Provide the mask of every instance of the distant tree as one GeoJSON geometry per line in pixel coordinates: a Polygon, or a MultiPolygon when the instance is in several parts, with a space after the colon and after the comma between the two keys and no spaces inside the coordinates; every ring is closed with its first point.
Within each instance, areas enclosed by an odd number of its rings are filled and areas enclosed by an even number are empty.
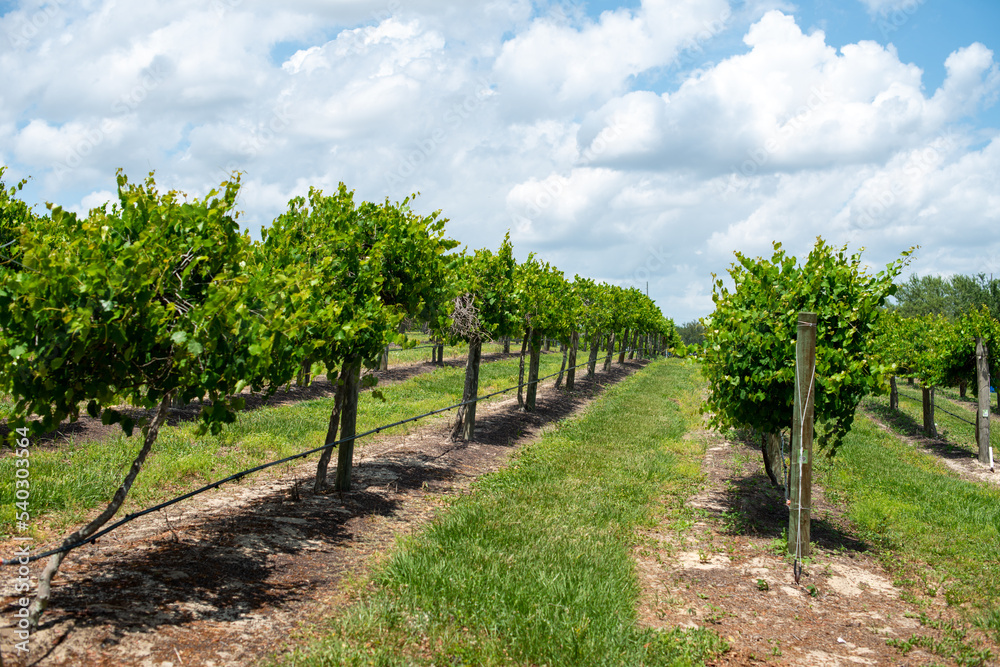
{"type": "Polygon", "coordinates": [[[696,319],[677,327],[677,331],[682,341],[686,345],[696,345],[700,346],[704,341],[706,328],[700,321],[696,319]]]}
{"type": "Polygon", "coordinates": [[[950,318],[955,316],[952,291],[949,281],[939,276],[927,276],[919,277],[913,274],[908,281],[899,284],[895,297],[895,304],[893,308],[903,317],[918,317],[940,314],[950,318]]]}
{"type": "Polygon", "coordinates": [[[900,284],[891,309],[904,317],[920,317],[928,315],[942,315],[953,322],[972,310],[977,310],[985,307],[994,318],[1000,317],[1000,280],[981,273],[976,275],[958,275],[948,278],[937,276],[911,276],[909,280],[900,284]]]}
{"type": "Polygon", "coordinates": [[[983,272],[974,276],[956,275],[951,280],[951,287],[956,314],[963,315],[975,310],[981,310],[984,306],[994,319],[1000,319],[1000,279],[988,278],[983,272]]]}

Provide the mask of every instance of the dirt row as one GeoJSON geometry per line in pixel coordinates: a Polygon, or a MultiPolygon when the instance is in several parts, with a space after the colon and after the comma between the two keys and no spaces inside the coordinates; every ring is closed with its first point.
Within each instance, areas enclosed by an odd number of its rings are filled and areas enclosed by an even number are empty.
{"type": "MultiPolygon", "coordinates": [[[[777,664],[816,667],[859,665],[925,665],[954,663],[917,648],[905,654],[886,642],[894,639],[904,641],[917,634],[941,641],[943,632],[921,625],[918,619],[921,612],[936,620],[958,620],[940,593],[932,597],[923,594],[919,603],[895,586],[867,543],[856,538],[840,509],[825,500],[822,487],[813,485],[812,539],[816,545],[797,584],[781,533],[788,526],[788,512],[782,492],[771,485],[762,468],[760,450],[746,443],[725,440],[715,431],[689,434],[707,442],[702,471],[706,477],[704,487],[686,502],[698,517],[691,528],[666,523],[645,533],[635,553],[643,591],[640,619],[654,628],[708,627],[717,631],[733,647],[714,664],[721,665],[777,664]]],[[[980,636],[969,640],[992,648],[994,655],[1000,655],[1000,648],[980,636]]]]}
{"type": "MultiPolygon", "coordinates": [[[[353,491],[315,495],[310,490],[315,461],[308,462],[277,478],[257,479],[213,491],[131,523],[96,544],[76,550],[65,562],[55,582],[52,604],[32,642],[27,660],[12,653],[13,590],[5,582],[0,634],[5,664],[41,665],[242,666],[288,650],[298,629],[310,626],[351,601],[366,573],[399,536],[421,529],[440,507],[467,490],[472,480],[501,466],[519,446],[534,439],[545,426],[578,412],[607,386],[640,369],[645,362],[628,362],[590,380],[578,378],[573,394],[543,385],[534,414],[520,412],[515,397],[479,408],[476,441],[465,444],[450,441],[450,419],[446,416],[402,436],[383,437],[357,446],[353,491]]],[[[317,385],[299,394],[323,391],[317,385]]],[[[35,563],[32,574],[36,577],[42,566],[35,563]]]]}

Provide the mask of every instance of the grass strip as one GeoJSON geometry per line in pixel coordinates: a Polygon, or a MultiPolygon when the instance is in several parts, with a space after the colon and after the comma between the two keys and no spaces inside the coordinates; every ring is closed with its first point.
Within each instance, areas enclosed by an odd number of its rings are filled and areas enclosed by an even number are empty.
{"type": "MultiPolygon", "coordinates": [[[[389,355],[389,367],[431,361],[432,348],[420,346],[420,349],[404,349],[390,348],[389,355]]],[[[445,359],[462,359],[468,356],[468,343],[460,343],[456,345],[446,345],[443,354],[445,359]]],[[[499,353],[503,351],[503,344],[499,342],[487,342],[482,345],[482,354],[499,353]]],[[[519,347],[511,346],[511,352],[519,352],[519,347]]],[[[425,346],[428,343],[420,343],[425,346]]]]}
{"type": "MultiPolygon", "coordinates": [[[[126,503],[125,512],[163,501],[206,483],[251,467],[322,445],[333,403],[333,397],[239,413],[237,421],[218,436],[195,435],[195,423],[164,427],[126,503]]],[[[58,530],[81,522],[89,511],[108,502],[142,444],[138,431],[129,439],[120,432],[105,440],[65,444],[33,450],[30,459],[30,513],[39,538],[47,528],[58,530]]],[[[464,384],[464,368],[443,367],[379,389],[385,401],[366,391],[359,397],[358,432],[461,401],[464,384]]],[[[0,457],[0,540],[10,537],[14,528],[15,506],[15,457],[0,457]]],[[[479,393],[486,393],[517,384],[518,362],[516,358],[481,365],[479,393]]],[[[541,356],[540,377],[558,370],[562,355],[550,354],[541,356]]],[[[383,433],[408,433],[423,423],[404,425],[383,433]]],[[[297,461],[273,468],[275,475],[303,462],[297,461]]],[[[449,412],[430,419],[447,419],[454,416],[449,412]]],[[[361,455],[366,442],[362,439],[356,444],[361,455]]],[[[508,394],[491,400],[503,400],[508,394]]]]}
{"type": "Polygon", "coordinates": [[[319,631],[321,637],[284,660],[286,665],[688,665],[699,664],[728,648],[718,635],[707,629],[661,631],[639,628],[636,621],[639,586],[631,553],[638,527],[651,525],[665,493],[686,498],[700,481],[701,442],[682,439],[690,420],[696,421],[702,381],[695,366],[676,360],[660,360],[612,388],[583,413],[548,430],[538,442],[524,448],[511,467],[478,480],[473,493],[457,499],[423,534],[403,539],[373,579],[374,591],[319,631]]]}
{"type": "Polygon", "coordinates": [[[852,429],[834,458],[816,457],[819,484],[847,503],[848,515],[864,539],[878,546],[883,561],[897,577],[897,584],[928,596],[943,594],[948,603],[959,608],[965,617],[1000,641],[1000,584],[996,559],[1000,549],[1000,490],[984,483],[966,481],[945,466],[939,459],[902,442],[898,437],[881,429],[859,410],[852,429]]]}
{"type": "MultiPolygon", "coordinates": [[[[939,439],[948,442],[967,453],[971,458],[978,458],[978,449],[974,424],[976,416],[975,411],[970,411],[961,405],[962,399],[948,397],[947,393],[939,390],[935,392],[936,408],[934,414],[939,439]],[[948,413],[961,416],[960,419],[948,413]]],[[[890,410],[887,396],[869,397],[864,400],[862,407],[877,415],[882,420],[901,433],[911,436],[923,436],[922,390],[902,384],[898,387],[900,398],[898,411],[890,410]]],[[[1000,453],[1000,424],[991,424],[990,442],[996,453],[1000,453]]]]}

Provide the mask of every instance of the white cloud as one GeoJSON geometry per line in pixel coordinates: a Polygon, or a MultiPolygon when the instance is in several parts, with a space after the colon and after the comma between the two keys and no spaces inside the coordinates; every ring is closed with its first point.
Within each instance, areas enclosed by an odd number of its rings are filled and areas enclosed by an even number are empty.
{"type": "MultiPolygon", "coordinates": [[[[968,127],[1000,90],[994,53],[982,44],[957,44],[945,64],[947,76],[938,90],[925,90],[921,68],[901,60],[893,46],[864,41],[835,48],[822,31],[803,33],[784,0],[743,3],[733,15],[724,0],[651,0],[592,18],[537,12],[529,0],[459,4],[437,0],[268,3],[252,0],[121,5],[108,1],[77,5],[59,2],[31,37],[0,51],[0,160],[11,167],[8,180],[31,174],[30,192],[84,211],[110,197],[118,166],[135,180],[156,169],[158,185],[201,196],[234,169],[243,171],[243,222],[255,232],[312,185],[330,191],[342,180],[363,199],[401,198],[418,190],[420,210],[442,209],[451,235],[472,247],[496,246],[510,227],[519,258],[534,250],[570,274],[648,288],[669,314],[684,322],[711,309],[709,274],[724,273],[734,250],[766,255],[774,238],[802,254],[820,233],[833,242],[867,246],[870,261],[883,265],[911,244],[921,243],[921,270],[979,271],[1000,254],[999,226],[1000,139],[994,129],[968,127]],[[635,78],[701,57],[718,40],[738,40],[729,54],[655,92],[635,78]]],[[[36,9],[0,17],[0,36],[16,32],[36,9]]]]}
{"type": "Polygon", "coordinates": [[[947,61],[948,78],[930,99],[923,94],[920,68],[901,62],[894,48],[867,41],[844,46],[840,52],[826,44],[823,31],[803,35],[791,16],[773,10],[752,26],[744,39],[751,52],[730,58],[684,82],[676,92],[659,96],[640,90],[611,100],[582,123],[581,143],[586,144],[600,127],[615,129],[619,135],[597,163],[622,168],[699,168],[711,173],[738,171],[744,175],[885,160],[978,108],[1000,85],[992,52],[979,43],[954,52],[947,61]]]}
{"type": "Polygon", "coordinates": [[[93,209],[101,207],[110,202],[118,202],[116,194],[106,190],[101,190],[90,193],[83,198],[78,206],[71,207],[70,209],[80,215],[85,215],[93,209]]]}
{"type": "Polygon", "coordinates": [[[684,45],[696,39],[700,33],[712,34],[729,14],[728,5],[720,0],[645,0],[636,12],[625,9],[604,12],[597,23],[586,23],[581,29],[550,19],[537,20],[525,31],[506,43],[496,60],[494,73],[507,100],[507,112],[515,116],[572,113],[574,109],[606,100],[612,94],[622,92],[628,77],[672,61],[684,45]]]}

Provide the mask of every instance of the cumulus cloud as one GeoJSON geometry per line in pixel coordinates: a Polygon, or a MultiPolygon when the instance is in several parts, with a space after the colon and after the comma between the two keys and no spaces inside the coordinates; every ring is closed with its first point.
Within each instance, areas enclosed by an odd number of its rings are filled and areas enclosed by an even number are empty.
{"type": "MultiPolygon", "coordinates": [[[[242,172],[244,223],[255,232],[312,185],[330,191],[342,180],[363,199],[401,198],[419,190],[416,207],[444,211],[450,234],[471,247],[495,247],[510,228],[519,258],[534,250],[567,272],[649,290],[669,314],[684,322],[711,310],[710,273],[723,273],[735,250],[766,255],[774,238],[796,253],[806,252],[816,235],[867,247],[873,264],[886,263],[911,244],[925,245],[923,270],[979,271],[1000,254],[997,230],[1000,142],[994,129],[967,127],[977,112],[993,103],[1000,87],[994,53],[983,44],[957,44],[944,64],[947,76],[937,90],[926,90],[922,69],[901,59],[892,45],[866,41],[835,46],[821,30],[803,31],[785,0],[758,0],[732,10],[724,0],[648,0],[591,17],[524,0],[459,4],[442,0],[265,3],[261,0],[159,1],[129,5],[105,1],[24,5],[0,17],[0,38],[7,36],[10,48],[0,49],[0,160],[10,167],[9,180],[32,174],[29,191],[83,213],[111,196],[118,166],[135,180],[156,169],[158,184],[200,196],[236,170],[242,172]],[[715,62],[685,70],[720,38],[735,45],[715,62]],[[670,70],[677,81],[641,84],[642,75],[670,70]]],[[[873,14],[907,10],[898,3],[869,1],[873,14]]]]}
{"type": "Polygon", "coordinates": [[[640,90],[610,100],[581,124],[581,143],[586,147],[599,132],[611,130],[617,137],[601,155],[597,163],[620,168],[699,168],[710,174],[736,170],[743,175],[885,160],[978,108],[1000,85],[992,52],[979,43],[959,50],[947,58],[947,80],[930,98],[923,94],[921,69],[900,61],[894,48],[866,41],[836,49],[826,44],[823,31],[803,34],[791,16],[773,10],[751,27],[744,40],[750,52],[730,58],[684,82],[676,92],[659,95],[640,90]]]}
{"type": "Polygon", "coordinates": [[[581,28],[551,19],[537,20],[525,31],[504,44],[494,66],[494,74],[507,96],[508,112],[513,116],[564,114],[585,105],[599,103],[622,91],[628,78],[645,70],[670,63],[684,45],[691,43],[701,34],[712,35],[730,14],[728,4],[720,0],[644,0],[639,10],[620,9],[604,12],[597,22],[587,23],[581,28]]]}

